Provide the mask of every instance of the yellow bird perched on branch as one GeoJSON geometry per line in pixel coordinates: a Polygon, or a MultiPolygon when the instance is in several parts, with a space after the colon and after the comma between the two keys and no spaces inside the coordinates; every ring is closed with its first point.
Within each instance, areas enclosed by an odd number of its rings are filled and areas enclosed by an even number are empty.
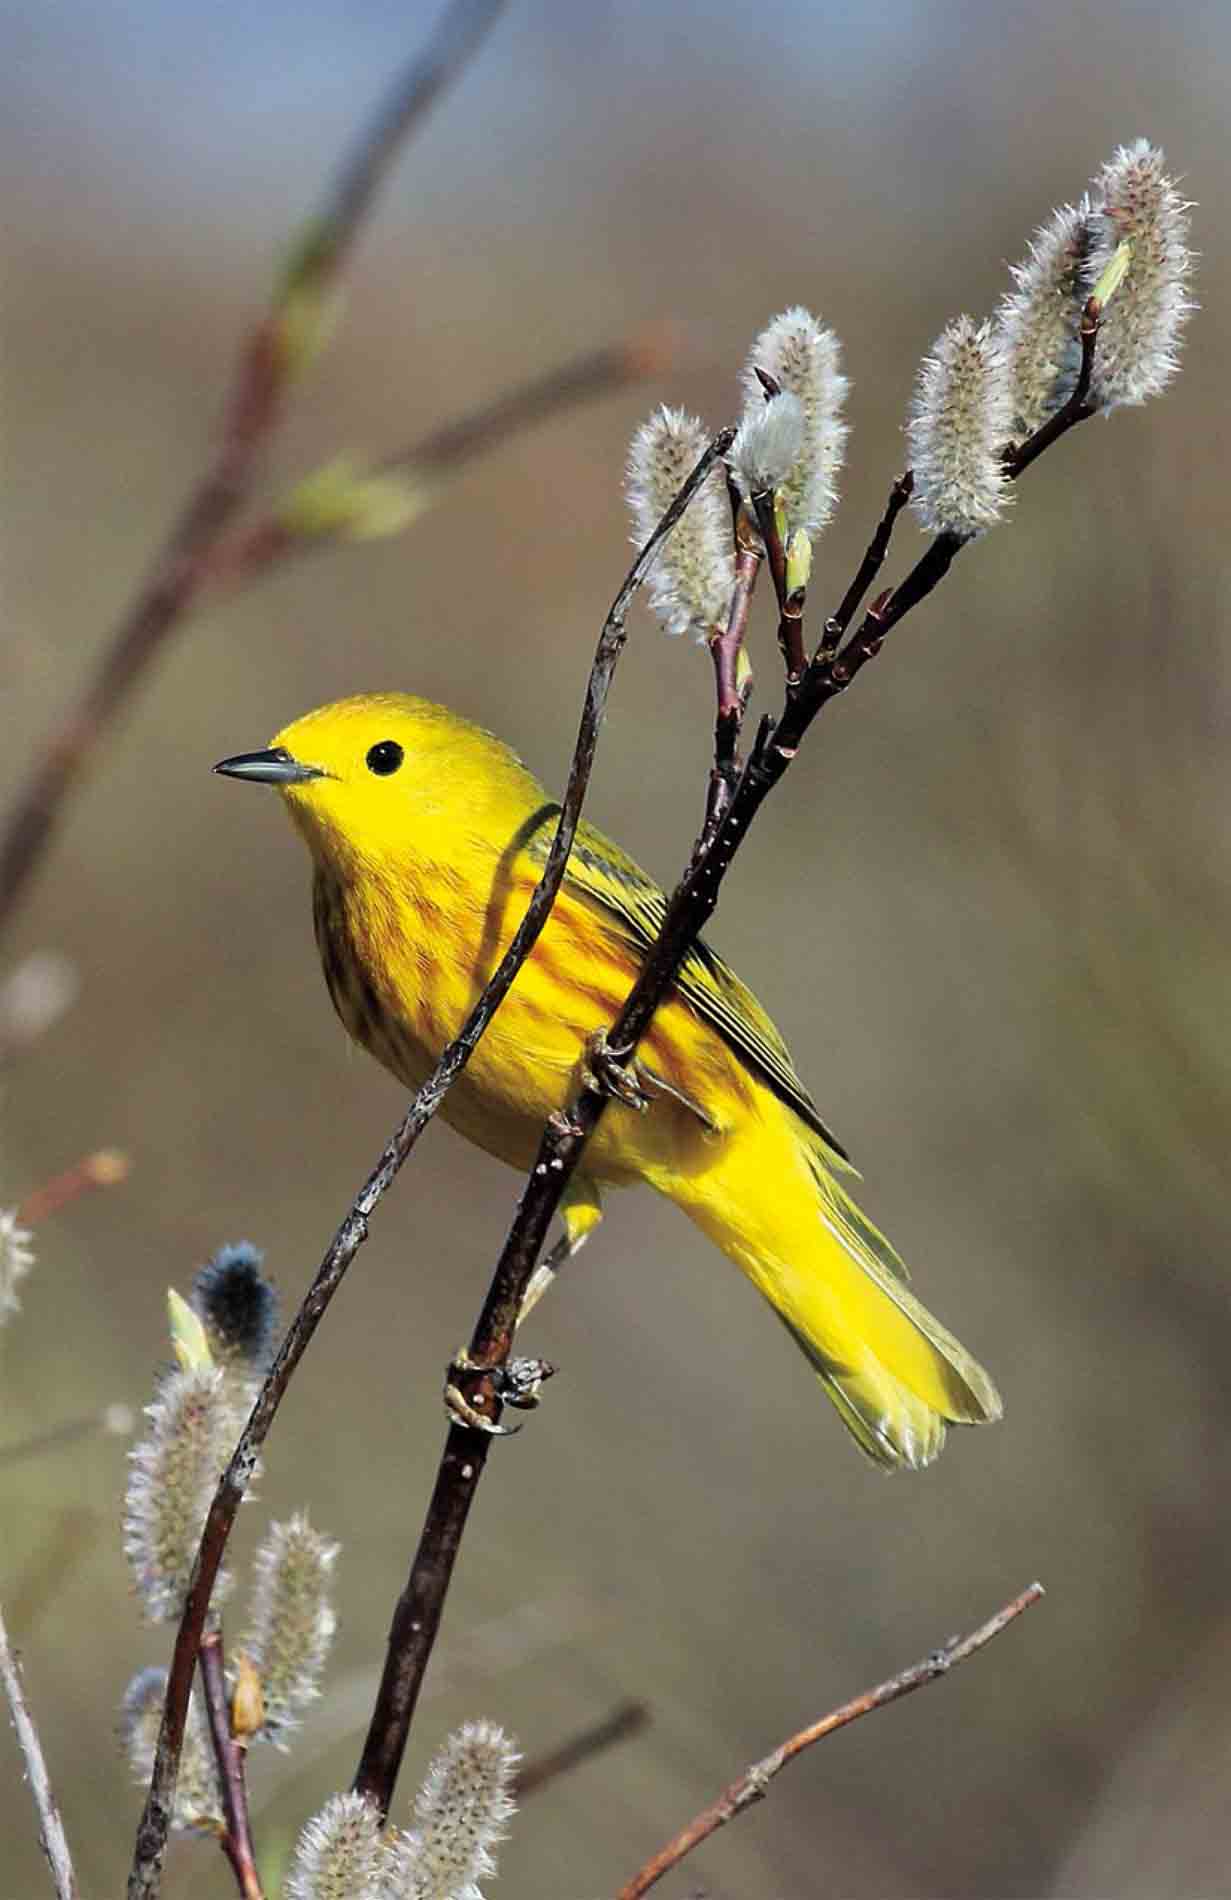
{"type": "MultiPolygon", "coordinates": [[[[923,1467],[940,1453],[948,1423],[980,1423],[1000,1416],[1000,1398],[986,1373],[910,1292],[899,1256],[852,1202],[841,1177],[855,1174],[798,1077],[782,1038],[751,992],[704,941],[698,941],[642,1041],[635,1062],[644,1105],[612,1101],[561,1204],[568,1251],[575,1251],[601,1218],[601,1187],[644,1182],[674,1201],[753,1281],[810,1359],[844,1422],[866,1454],[884,1467],[923,1467]]],[[[408,1088],[418,1087],[464,1021],[522,918],[548,852],[559,809],[505,744],[444,708],[407,694],[359,695],[321,708],[283,729],[269,749],[221,761],[217,772],[278,786],[314,860],[314,924],[327,984],[345,1028],[408,1088]]],[[[544,1121],[570,1098],[592,1038],[613,1021],[666,914],[662,891],[598,830],[582,823],[550,921],[440,1112],[481,1149],[524,1171],[533,1163],[544,1121]]]]}

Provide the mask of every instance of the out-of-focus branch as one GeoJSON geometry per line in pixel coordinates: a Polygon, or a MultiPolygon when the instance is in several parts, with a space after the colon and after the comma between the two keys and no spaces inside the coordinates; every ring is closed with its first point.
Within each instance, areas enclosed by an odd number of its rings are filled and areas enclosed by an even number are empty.
{"type": "Polygon", "coordinates": [[[91,1191],[120,1184],[126,1179],[130,1170],[129,1158],[119,1149],[98,1149],[84,1156],[69,1168],[48,1180],[25,1196],[16,1211],[16,1218],[23,1225],[34,1226],[91,1191]]]}
{"type": "Polygon", "coordinates": [[[646,1863],[620,1891],[617,1900],[639,1900],[708,1837],[766,1795],[773,1778],[800,1753],[851,1723],[933,1682],[980,1651],[1044,1595],[1042,1584],[1035,1582],[976,1629],[962,1638],[952,1638],[924,1659],[855,1698],[795,1734],[745,1772],[646,1863]]]}
{"type": "MultiPolygon", "coordinates": [[[[155,1900],[159,1888],[192,1681],[214,1583],[238,1509],[253,1475],[258,1456],[290,1380],[349,1265],[367,1237],[369,1219],[460,1073],[545,925],[564,874],[588,784],[611,680],[626,638],[625,619],[632,596],[640,586],[662,540],[671,532],[698,486],[732,439],[730,430],[714,440],[630,570],[603,627],[589,677],[576,745],[557,827],[545,867],[520,926],[458,1037],[445,1048],[431,1076],[415,1095],[399,1127],[341,1223],[276,1356],[207,1515],[175,1643],[151,1782],[138,1830],[128,1885],[129,1900],[155,1900]]],[[[460,1483],[466,1496],[461,1516],[464,1523],[473,1473],[469,1468],[460,1483]]],[[[463,1432],[465,1439],[487,1447],[481,1433],[463,1432]]]]}
{"type": "Polygon", "coordinates": [[[54,1797],[36,1726],[22,1685],[18,1663],[10,1647],[3,1617],[0,1613],[0,1672],[13,1726],[26,1767],[27,1776],[38,1817],[41,1842],[48,1861],[58,1900],[77,1900],[78,1889],[71,1856],[61,1817],[54,1797]]]}
{"type": "Polygon", "coordinates": [[[528,1761],[517,1771],[512,1792],[518,1806],[550,1784],[606,1750],[642,1732],[651,1722],[650,1710],[644,1703],[634,1700],[620,1704],[597,1722],[581,1730],[553,1751],[528,1761]]]}
{"type": "Polygon", "coordinates": [[[249,495],[262,451],[279,418],[298,361],[286,334],[291,298],[309,295],[320,304],[350,253],[364,217],[398,149],[451,78],[462,68],[502,0],[452,0],[430,39],[399,76],[343,164],[301,246],[292,278],[284,279],[267,311],[241,345],[218,448],[131,606],[120,621],[87,688],[46,742],[0,836],[0,926],[7,922],[50,839],[65,800],[92,751],[195,598],[209,571],[211,553],[249,495]]]}
{"type": "MultiPolygon", "coordinates": [[[[473,461],[560,412],[612,393],[668,368],[678,348],[678,331],[667,323],[644,326],[618,342],[582,354],[436,430],[417,443],[383,460],[370,472],[376,479],[398,476],[405,504],[401,527],[434,502],[444,484],[473,461]]],[[[347,538],[345,529],[336,522],[309,533],[284,510],[277,509],[219,541],[210,556],[206,584],[208,588],[242,586],[296,557],[335,546],[347,538]]]]}

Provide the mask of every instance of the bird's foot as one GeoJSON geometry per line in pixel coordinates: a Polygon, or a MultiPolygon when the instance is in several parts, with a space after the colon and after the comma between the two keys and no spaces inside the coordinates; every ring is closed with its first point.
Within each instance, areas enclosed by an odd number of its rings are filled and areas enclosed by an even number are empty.
{"type": "Polygon", "coordinates": [[[453,1422],[493,1437],[513,1435],[522,1428],[520,1423],[508,1426],[499,1423],[479,1411],[458,1382],[461,1377],[485,1376],[490,1379],[494,1395],[503,1404],[518,1410],[533,1410],[540,1402],[542,1384],[555,1373],[556,1367],[548,1361],[538,1358],[515,1358],[494,1366],[486,1366],[473,1359],[464,1347],[450,1364],[444,1392],[445,1410],[453,1422]]]}
{"type": "Polygon", "coordinates": [[[600,1029],[586,1039],[582,1078],[587,1086],[597,1087],[622,1104],[642,1113],[648,1111],[652,1099],[642,1087],[640,1075],[631,1058],[621,1059],[608,1043],[606,1032],[600,1029]]]}

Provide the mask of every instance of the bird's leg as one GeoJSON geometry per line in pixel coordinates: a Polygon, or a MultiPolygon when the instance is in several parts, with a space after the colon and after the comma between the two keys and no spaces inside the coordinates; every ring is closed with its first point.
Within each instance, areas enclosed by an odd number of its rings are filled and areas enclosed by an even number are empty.
{"type": "Polygon", "coordinates": [[[525,1294],[518,1320],[519,1327],[554,1281],[561,1267],[578,1252],[601,1221],[603,1212],[598,1185],[587,1175],[576,1175],[565,1191],[559,1210],[564,1231],[560,1238],[534,1269],[525,1294]]]}
{"type": "Polygon", "coordinates": [[[605,1032],[600,1029],[587,1038],[580,1076],[587,1085],[599,1087],[619,1102],[642,1113],[647,1112],[658,1098],[666,1096],[678,1103],[692,1114],[708,1134],[717,1133],[717,1125],[709,1114],[694,1100],[645,1064],[618,1058],[608,1044],[605,1032]]]}
{"type": "Polygon", "coordinates": [[[602,1089],[615,1100],[639,1112],[645,1113],[650,1108],[650,1096],[642,1089],[640,1076],[633,1060],[621,1060],[610,1047],[605,1030],[599,1029],[586,1038],[580,1076],[586,1085],[602,1089]]]}
{"type": "Polygon", "coordinates": [[[462,1347],[450,1365],[444,1392],[444,1408],[454,1422],[492,1436],[510,1436],[522,1429],[520,1424],[506,1426],[494,1422],[476,1409],[457,1381],[467,1375],[486,1375],[490,1377],[497,1397],[507,1406],[520,1410],[534,1409],[539,1404],[542,1384],[555,1373],[556,1367],[542,1358],[513,1358],[498,1366],[485,1366],[473,1360],[466,1349],[462,1347]]]}

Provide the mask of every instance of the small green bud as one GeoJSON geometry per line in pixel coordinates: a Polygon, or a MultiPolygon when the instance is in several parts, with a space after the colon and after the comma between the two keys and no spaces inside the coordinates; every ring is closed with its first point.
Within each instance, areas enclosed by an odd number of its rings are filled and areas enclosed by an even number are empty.
{"type": "Polygon", "coordinates": [[[788,597],[806,588],[810,580],[813,552],[812,541],[804,529],[796,529],[788,537],[785,545],[786,559],[786,587],[788,597]]]}
{"type": "Polygon", "coordinates": [[[199,1315],[173,1288],[168,1288],[167,1301],[172,1348],[181,1370],[187,1372],[212,1368],[214,1361],[205,1327],[199,1315]]]}
{"type": "Polygon", "coordinates": [[[304,478],[284,498],[277,511],[279,520],[292,533],[306,539],[333,537],[356,542],[396,535],[431,506],[436,492],[426,480],[401,473],[363,475],[347,457],[338,457],[304,478]]]}
{"type": "Polygon", "coordinates": [[[1100,310],[1104,309],[1111,298],[1123,282],[1132,260],[1133,246],[1131,240],[1123,240],[1118,245],[1094,286],[1091,295],[1100,310]]]}

